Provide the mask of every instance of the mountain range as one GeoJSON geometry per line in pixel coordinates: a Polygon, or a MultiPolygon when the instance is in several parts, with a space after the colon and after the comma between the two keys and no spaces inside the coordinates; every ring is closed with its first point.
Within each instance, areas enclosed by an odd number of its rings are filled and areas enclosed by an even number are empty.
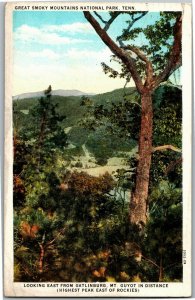
{"type": "MultiPolygon", "coordinates": [[[[93,115],[93,108],[104,107],[109,109],[123,105],[125,99],[133,104],[136,104],[137,109],[140,105],[140,98],[135,87],[124,88],[105,93],[93,95],[89,95],[90,101],[83,105],[82,100],[80,95],[87,95],[79,91],[73,90],[66,91],[62,90],[53,91],[53,97],[50,99],[56,108],[56,112],[61,116],[65,116],[61,122],[60,125],[66,132],[70,148],[66,148],[63,155],[70,159],[74,157],[86,156],[86,148],[96,160],[114,157],[126,157],[126,153],[131,151],[138,145],[135,139],[125,136],[121,136],[113,134],[105,129],[106,123],[99,126],[94,125],[95,130],[90,130],[90,122],[88,123],[93,115]],[[77,93],[78,96],[62,96],[58,93],[73,93],[73,91],[77,93]]],[[[38,104],[38,100],[43,93],[38,92],[18,95],[19,96],[14,98],[20,101],[13,101],[13,122],[14,126],[17,126],[17,131],[25,131],[27,135],[32,130],[33,126],[37,126],[34,121],[33,110],[38,104]]],[[[159,111],[162,101],[167,101],[166,97],[170,97],[170,105],[174,105],[176,107],[181,107],[182,98],[182,94],[178,91],[178,87],[168,86],[163,85],[158,88],[153,96],[154,98],[154,111],[159,111]],[[168,95],[165,97],[165,93],[168,95]]]]}
{"type": "MultiPolygon", "coordinates": [[[[92,93],[88,93],[77,90],[67,90],[59,89],[57,90],[53,90],[52,93],[53,96],[61,96],[65,97],[74,96],[79,96],[96,95],[92,93]]],[[[13,95],[13,100],[27,99],[32,98],[38,98],[44,96],[44,91],[40,91],[38,92],[34,92],[24,93],[14,96],[13,95]]]]}

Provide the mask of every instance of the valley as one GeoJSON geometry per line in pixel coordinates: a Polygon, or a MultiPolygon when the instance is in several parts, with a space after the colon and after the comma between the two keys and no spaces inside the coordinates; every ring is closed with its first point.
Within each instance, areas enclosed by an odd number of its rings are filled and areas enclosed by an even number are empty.
{"type": "MultiPolygon", "coordinates": [[[[115,137],[110,133],[105,133],[105,128],[102,126],[94,131],[92,131],[85,127],[82,123],[89,115],[87,116],[88,111],[90,111],[91,107],[81,105],[82,96],[75,96],[71,95],[67,97],[56,95],[53,91],[52,102],[55,104],[60,115],[65,115],[66,117],[62,122],[61,126],[64,128],[64,132],[67,134],[68,142],[65,151],[65,156],[61,164],[66,165],[69,170],[83,171],[92,176],[98,176],[107,172],[112,175],[121,168],[128,169],[127,157],[135,154],[136,145],[135,141],[123,138],[115,137]]],[[[23,98],[27,94],[23,94],[13,98],[14,120],[18,127],[19,131],[26,125],[28,129],[27,121],[31,127],[31,112],[37,103],[37,97],[33,98],[23,98]]],[[[124,93],[133,95],[133,101],[135,101],[135,88],[129,88],[125,90],[121,89],[103,94],[95,95],[91,95],[90,99],[92,106],[106,104],[108,107],[112,101],[113,102],[117,103],[123,100],[124,93]]],[[[42,94],[39,91],[36,96],[42,94]]],[[[27,96],[36,94],[30,93],[27,96]]],[[[84,96],[87,93],[83,93],[84,96]]]]}

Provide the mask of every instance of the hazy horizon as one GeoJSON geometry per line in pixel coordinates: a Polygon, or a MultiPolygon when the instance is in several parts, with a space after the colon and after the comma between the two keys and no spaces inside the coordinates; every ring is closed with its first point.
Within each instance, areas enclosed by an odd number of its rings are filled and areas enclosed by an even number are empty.
{"type": "MultiPolygon", "coordinates": [[[[112,90],[108,90],[104,92],[99,92],[95,93],[81,90],[73,89],[64,89],[60,88],[58,89],[54,89],[52,86],[52,91],[78,91],[88,95],[94,95],[108,93],[118,89],[123,89],[124,87],[115,88],[112,90]]],[[[18,94],[12,95],[12,97],[16,97],[21,95],[26,94],[39,93],[44,92],[45,89],[41,90],[37,91],[39,90],[33,91],[23,92],[18,94]]],[[[136,86],[131,85],[133,86],[126,86],[126,88],[134,87],[136,86]]]]}

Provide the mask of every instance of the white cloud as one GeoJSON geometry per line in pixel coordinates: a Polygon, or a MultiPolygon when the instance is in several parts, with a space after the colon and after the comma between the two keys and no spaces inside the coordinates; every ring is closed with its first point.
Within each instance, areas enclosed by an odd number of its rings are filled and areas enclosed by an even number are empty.
{"type": "Polygon", "coordinates": [[[107,61],[112,53],[108,48],[104,48],[104,49],[98,51],[94,50],[81,50],[74,48],[70,48],[65,54],[65,56],[71,58],[71,59],[82,60],[87,60],[92,59],[99,62],[107,60],[105,61],[107,61]]]}
{"type": "Polygon", "coordinates": [[[77,33],[87,33],[85,34],[91,33],[95,33],[90,24],[88,23],[76,22],[71,24],[53,25],[48,25],[43,27],[43,30],[47,32],[62,32],[74,34],[77,33]]]}
{"type": "Polygon", "coordinates": [[[89,50],[70,49],[65,53],[51,50],[46,48],[40,51],[32,51],[28,52],[22,51],[16,51],[14,54],[14,88],[13,95],[19,94],[21,93],[42,90],[51,84],[53,89],[76,89],[91,93],[101,93],[123,87],[126,80],[117,78],[115,79],[110,78],[104,73],[100,64],[103,61],[112,66],[117,70],[118,66],[110,63],[109,64],[111,51],[105,47],[101,51],[89,50]]]}
{"type": "Polygon", "coordinates": [[[30,52],[29,51],[29,56],[33,58],[41,58],[41,59],[43,58],[52,60],[56,60],[59,59],[60,55],[55,52],[49,49],[45,49],[39,52],[39,51],[32,52],[34,51],[30,52]]]}
{"type": "Polygon", "coordinates": [[[84,42],[89,42],[89,40],[82,39],[72,38],[65,36],[63,36],[54,32],[49,32],[45,31],[44,27],[42,28],[38,28],[26,25],[23,25],[18,28],[14,34],[15,41],[26,42],[32,42],[40,44],[52,45],[59,44],[57,45],[66,44],[72,44],[84,42]]]}
{"type": "Polygon", "coordinates": [[[86,50],[88,49],[82,50],[74,48],[69,48],[67,52],[63,54],[65,60],[71,61],[72,66],[82,65],[81,66],[87,65],[91,66],[91,67],[93,71],[94,66],[99,66],[99,69],[100,67],[103,74],[102,66],[101,68],[101,63],[104,62],[115,70],[119,72],[121,71],[121,67],[119,63],[114,61],[111,62],[111,55],[113,55],[109,48],[106,47],[100,50],[86,50]]]}
{"type": "Polygon", "coordinates": [[[74,48],[70,48],[69,46],[68,50],[63,49],[59,51],[58,47],[53,50],[54,49],[45,48],[39,51],[32,51],[34,50],[27,51],[14,49],[14,59],[15,63],[19,65],[23,63],[25,59],[27,64],[33,59],[34,63],[36,64],[40,64],[40,58],[42,64],[47,64],[49,60],[51,64],[52,59],[56,64],[56,61],[61,61],[63,65],[67,63],[71,64],[72,66],[77,64],[82,65],[80,64],[84,65],[87,63],[91,65],[97,65],[104,61],[104,62],[108,63],[110,59],[112,52],[106,47],[101,50],[93,50],[74,48]]]}

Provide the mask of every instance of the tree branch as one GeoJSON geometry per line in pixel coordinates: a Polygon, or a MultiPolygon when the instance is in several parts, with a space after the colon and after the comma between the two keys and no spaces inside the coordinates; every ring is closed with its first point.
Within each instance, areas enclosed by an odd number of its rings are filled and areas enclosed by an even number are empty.
{"type": "Polygon", "coordinates": [[[54,239],[48,242],[47,241],[46,247],[47,247],[53,244],[61,234],[63,234],[66,229],[67,228],[64,228],[60,230],[54,239]]]}
{"type": "Polygon", "coordinates": [[[154,83],[154,87],[158,87],[158,86],[162,81],[167,80],[170,75],[178,68],[181,66],[181,51],[182,31],[182,16],[181,14],[178,18],[177,16],[176,22],[174,28],[174,40],[171,52],[167,63],[162,73],[158,75],[154,83]]]}
{"type": "Polygon", "coordinates": [[[159,269],[161,268],[155,263],[155,262],[150,259],[149,259],[142,255],[142,258],[153,265],[159,269]]]}
{"type": "Polygon", "coordinates": [[[162,146],[158,146],[153,148],[153,152],[158,151],[171,150],[176,152],[180,152],[181,154],[182,150],[172,145],[164,145],[162,146]]]}
{"type": "Polygon", "coordinates": [[[102,22],[103,23],[105,24],[104,30],[107,31],[110,27],[110,26],[113,22],[118,16],[118,15],[122,13],[120,12],[116,12],[112,15],[108,21],[105,21],[100,14],[98,14],[95,10],[94,13],[102,22]]]}
{"type": "Polygon", "coordinates": [[[102,23],[107,24],[107,21],[104,20],[101,16],[102,15],[99,15],[95,10],[94,13],[102,22],[102,23]]]}
{"type": "Polygon", "coordinates": [[[180,55],[178,62],[177,62],[170,72],[164,79],[163,81],[169,80],[168,79],[176,70],[182,66],[182,56],[180,55]]]}
{"type": "Polygon", "coordinates": [[[91,14],[90,12],[86,11],[84,11],[84,15],[85,17],[93,27],[102,40],[117,57],[119,57],[126,66],[129,71],[131,74],[136,86],[138,91],[141,93],[145,92],[144,91],[144,87],[142,83],[142,81],[138,72],[137,71],[136,66],[132,58],[128,56],[128,54],[115,43],[108,35],[105,30],[101,28],[99,24],[91,14]]]}
{"type": "MultiPolygon", "coordinates": [[[[102,22],[103,23],[105,24],[104,30],[107,31],[110,27],[110,26],[113,22],[121,13],[121,12],[116,12],[112,15],[108,21],[105,21],[100,14],[95,11],[94,12],[94,13],[102,22]]],[[[135,22],[142,18],[142,17],[148,13],[149,12],[142,12],[141,15],[136,18],[135,19],[133,14],[132,16],[132,20],[129,24],[129,25],[125,31],[125,33],[130,31],[130,30],[135,22]]],[[[118,39],[119,43],[121,42],[122,44],[122,34],[118,39]]],[[[124,13],[129,14],[128,12],[122,12],[124,13]]]]}
{"type": "Polygon", "coordinates": [[[129,45],[128,46],[124,46],[123,49],[132,51],[133,52],[144,62],[146,63],[146,84],[150,82],[153,78],[153,67],[151,62],[147,57],[141,50],[136,47],[129,45]]]}
{"type": "Polygon", "coordinates": [[[182,163],[182,157],[181,157],[175,161],[171,162],[167,167],[164,173],[165,173],[166,176],[169,172],[170,172],[174,170],[175,166],[182,163]]]}
{"type": "Polygon", "coordinates": [[[118,76],[119,75],[118,71],[115,70],[106,64],[105,63],[101,63],[101,64],[103,68],[103,70],[105,74],[110,73],[109,77],[113,77],[114,78],[118,76]]]}
{"type": "Polygon", "coordinates": [[[123,46],[122,49],[127,50],[129,50],[135,53],[140,59],[146,63],[150,62],[148,60],[148,59],[144,53],[139,49],[133,46],[129,45],[125,46],[123,46]]]}
{"type": "Polygon", "coordinates": [[[142,12],[141,15],[136,18],[135,19],[133,14],[132,16],[132,20],[133,21],[129,22],[129,26],[125,29],[122,35],[117,38],[118,41],[121,47],[125,46],[124,45],[122,39],[123,39],[123,35],[129,32],[136,21],[137,21],[147,14],[149,12],[145,11],[147,12],[142,12]]]}
{"type": "Polygon", "coordinates": [[[115,13],[108,21],[104,28],[105,32],[106,31],[108,30],[110,26],[117,17],[119,16],[120,12],[115,12],[115,13]]]}

